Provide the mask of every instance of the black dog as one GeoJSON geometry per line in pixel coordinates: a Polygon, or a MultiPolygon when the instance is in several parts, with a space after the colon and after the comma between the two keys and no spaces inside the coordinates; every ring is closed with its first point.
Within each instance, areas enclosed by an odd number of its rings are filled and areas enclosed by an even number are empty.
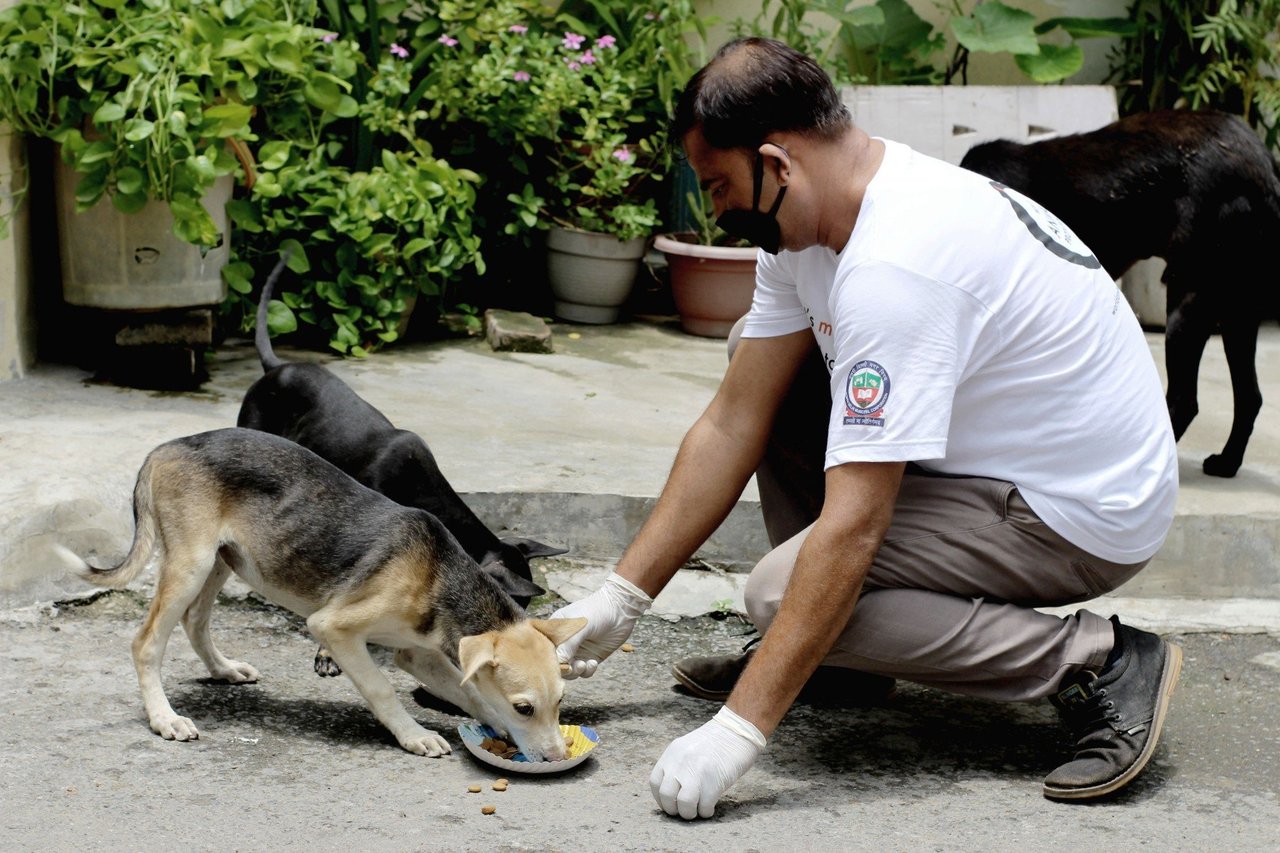
{"type": "Polygon", "coordinates": [[[1259,281],[1254,271],[1272,268],[1270,255],[1280,243],[1280,166],[1243,119],[1224,113],[1173,110],[1131,116],[1092,132],[1055,138],[1025,145],[1003,140],[976,145],[959,164],[1023,193],[1057,214],[1095,253],[1109,274],[1116,279],[1140,258],[1159,257],[1166,261],[1167,308],[1165,354],[1168,379],[1167,403],[1175,436],[1180,438],[1196,415],[1198,369],[1205,344],[1215,330],[1221,332],[1234,394],[1233,426],[1222,452],[1204,459],[1205,474],[1232,478],[1239,468],[1262,401],[1254,360],[1260,320],[1275,316],[1278,295],[1272,275],[1259,281]]]}
{"type": "MultiPolygon", "coordinates": [[[[279,435],[302,445],[333,464],[364,485],[405,506],[426,510],[439,519],[475,561],[522,607],[544,590],[532,582],[529,559],[566,553],[567,549],[555,548],[530,539],[518,538],[500,539],[485,526],[448,483],[423,439],[414,433],[396,428],[389,420],[326,368],[317,364],[284,362],[274,354],[267,325],[267,314],[271,293],[286,263],[287,256],[276,265],[263,288],[257,312],[255,343],[265,374],[247,390],[236,425],[279,435]]],[[[317,673],[334,676],[339,672],[322,648],[316,659],[317,673]]]]}

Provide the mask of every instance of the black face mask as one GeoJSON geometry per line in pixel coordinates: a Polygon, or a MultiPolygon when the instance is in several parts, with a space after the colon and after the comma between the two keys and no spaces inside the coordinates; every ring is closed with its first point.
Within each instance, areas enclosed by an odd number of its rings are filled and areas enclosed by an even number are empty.
{"type": "Polygon", "coordinates": [[[751,210],[734,209],[726,210],[717,220],[717,225],[727,233],[734,237],[746,240],[767,252],[776,255],[779,251],[781,239],[780,227],[776,219],[776,214],[784,198],[787,186],[780,186],[778,194],[771,208],[766,212],[758,209],[761,195],[763,175],[763,156],[757,152],[753,175],[753,197],[751,210]]]}

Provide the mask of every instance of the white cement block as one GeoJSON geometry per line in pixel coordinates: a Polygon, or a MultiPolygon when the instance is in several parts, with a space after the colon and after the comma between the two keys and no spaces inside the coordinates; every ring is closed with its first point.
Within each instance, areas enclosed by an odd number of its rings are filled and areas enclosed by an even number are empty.
{"type": "Polygon", "coordinates": [[[841,91],[842,100],[852,113],[854,122],[871,134],[902,142],[925,154],[957,164],[971,146],[988,140],[1003,139],[1025,142],[1097,129],[1119,118],[1113,86],[1026,86],[848,86],[841,91]]]}

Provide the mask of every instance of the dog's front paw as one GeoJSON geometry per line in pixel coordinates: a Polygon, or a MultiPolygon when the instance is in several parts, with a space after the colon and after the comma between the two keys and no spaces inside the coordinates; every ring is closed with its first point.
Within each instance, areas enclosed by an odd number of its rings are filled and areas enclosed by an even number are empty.
{"type": "Polygon", "coordinates": [[[213,673],[214,677],[218,678],[233,684],[258,682],[260,676],[259,672],[251,665],[240,661],[228,660],[226,666],[213,673]]]}
{"type": "Polygon", "coordinates": [[[151,719],[150,724],[153,731],[168,740],[187,741],[199,739],[199,731],[191,719],[174,714],[175,715],[151,719]]]}
{"type": "Polygon", "coordinates": [[[419,728],[416,732],[398,738],[400,744],[405,750],[428,757],[439,757],[450,753],[451,749],[446,740],[434,731],[419,728]]]}
{"type": "Polygon", "coordinates": [[[1225,478],[1230,478],[1235,476],[1241,466],[1242,460],[1229,458],[1219,454],[1215,454],[1206,458],[1203,463],[1203,472],[1210,476],[1225,478]]]}
{"type": "Polygon", "coordinates": [[[316,674],[322,677],[336,677],[342,675],[342,669],[334,660],[327,649],[321,645],[316,652],[313,666],[316,674]]]}

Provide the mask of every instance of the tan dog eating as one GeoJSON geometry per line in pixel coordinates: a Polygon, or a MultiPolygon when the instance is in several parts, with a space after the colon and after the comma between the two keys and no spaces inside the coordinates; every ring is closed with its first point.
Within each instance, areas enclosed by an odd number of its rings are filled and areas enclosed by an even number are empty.
{"type": "Polygon", "coordinates": [[[173,440],[151,451],[141,469],[134,490],[135,535],[129,555],[116,568],[96,569],[63,547],[60,552],[81,576],[98,585],[120,588],[158,557],[157,585],[150,610],[133,643],[133,655],[150,727],[165,738],[184,741],[199,738],[193,721],[174,712],[161,686],[160,669],[169,636],[179,621],[211,675],[232,683],[255,682],[260,675],[251,665],[226,658],[213,644],[208,621],[216,595],[233,571],[262,596],[305,617],[310,632],[329,649],[379,719],[407,751],[432,757],[451,752],[444,737],[419,725],[396,698],[393,686],[369,656],[368,642],[398,649],[394,661],[435,693],[515,742],[531,761],[563,759],[566,749],[558,725],[563,686],[554,647],[584,628],[586,619],[533,620],[469,557],[440,521],[426,511],[402,506],[363,486],[315,454],[285,439],[253,430],[224,429],[173,440]]]}

